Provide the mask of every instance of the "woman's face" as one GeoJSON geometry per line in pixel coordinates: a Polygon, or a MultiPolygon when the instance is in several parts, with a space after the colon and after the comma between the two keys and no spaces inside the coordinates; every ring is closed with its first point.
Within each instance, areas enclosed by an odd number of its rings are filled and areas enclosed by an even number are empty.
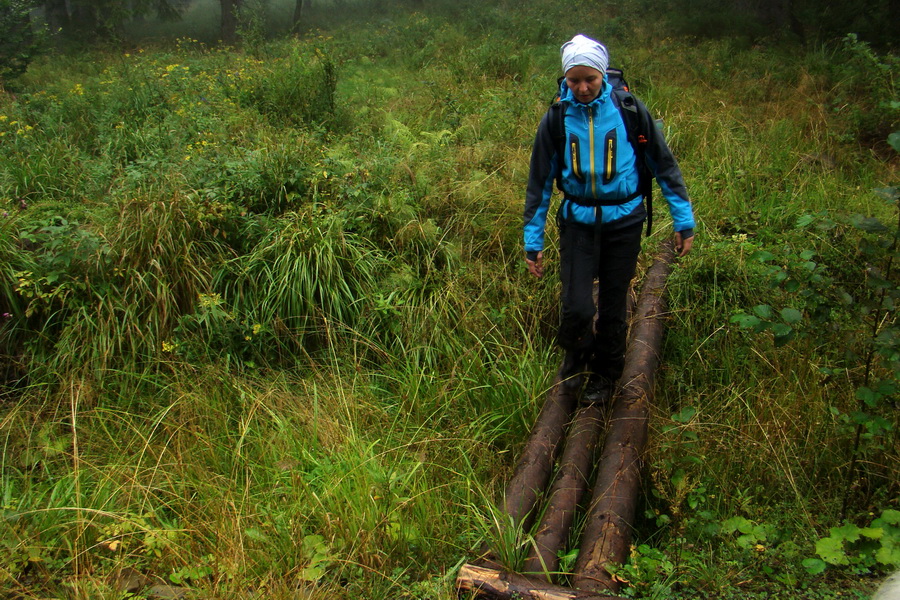
{"type": "Polygon", "coordinates": [[[578,102],[585,103],[589,103],[599,96],[603,83],[603,74],[598,70],[592,67],[578,65],[570,68],[565,75],[566,84],[571,91],[578,102]]]}

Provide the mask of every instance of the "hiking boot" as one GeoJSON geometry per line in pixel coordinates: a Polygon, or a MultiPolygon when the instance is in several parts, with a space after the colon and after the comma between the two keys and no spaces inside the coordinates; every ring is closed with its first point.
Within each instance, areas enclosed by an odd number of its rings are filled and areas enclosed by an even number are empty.
{"type": "Polygon", "coordinates": [[[564,358],[559,370],[559,375],[563,385],[569,389],[577,389],[582,386],[585,370],[586,358],[582,352],[574,351],[566,351],[564,358]]]}
{"type": "Polygon", "coordinates": [[[592,375],[588,382],[581,399],[582,404],[606,404],[612,398],[615,388],[615,383],[604,377],[592,375]]]}

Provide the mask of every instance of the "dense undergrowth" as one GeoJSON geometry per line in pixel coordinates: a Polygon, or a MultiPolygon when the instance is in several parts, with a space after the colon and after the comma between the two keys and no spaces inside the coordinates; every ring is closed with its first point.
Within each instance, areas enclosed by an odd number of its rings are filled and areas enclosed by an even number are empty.
{"type": "MultiPolygon", "coordinates": [[[[638,94],[660,115],[687,179],[700,225],[694,253],[679,263],[669,286],[672,310],[653,418],[644,500],[631,561],[620,574],[634,597],[855,597],[900,563],[896,318],[897,154],[885,140],[897,124],[896,57],[877,54],[853,37],[820,48],[681,39],[647,23],[632,4],[533,2],[490,6],[455,2],[418,13],[391,11],[338,25],[326,9],[313,16],[318,28],[297,39],[259,40],[242,51],[209,47],[192,39],[46,58],[31,65],[14,94],[0,94],[0,441],[0,591],[10,597],[121,598],[114,575],[126,567],[222,598],[452,598],[454,570],[485,539],[519,553],[529,542],[497,539],[495,504],[554,373],[555,277],[536,283],[525,276],[520,249],[521,206],[533,131],[553,92],[559,43],[572,35],[570,10],[577,10],[584,32],[605,40],[638,94]]],[[[665,208],[657,207],[656,234],[646,242],[649,253],[666,234],[665,208]]]]}

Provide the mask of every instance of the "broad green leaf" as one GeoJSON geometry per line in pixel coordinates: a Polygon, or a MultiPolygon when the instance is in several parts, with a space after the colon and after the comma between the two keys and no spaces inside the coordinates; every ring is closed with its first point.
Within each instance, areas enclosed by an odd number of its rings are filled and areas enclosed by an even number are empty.
{"type": "Polygon", "coordinates": [[[879,527],[865,527],[860,529],[860,535],[869,539],[881,539],[884,535],[884,530],[879,527]]]}
{"type": "Polygon", "coordinates": [[[870,407],[877,406],[880,396],[878,393],[867,387],[859,387],[856,391],[856,399],[860,400],[870,407]]]}
{"type": "Polygon", "coordinates": [[[772,261],[776,258],[775,255],[770,252],[763,250],[759,250],[755,252],[749,257],[753,260],[763,263],[772,261]]]}
{"type": "Polygon", "coordinates": [[[875,557],[878,562],[885,565],[891,565],[896,566],[900,565],[900,547],[883,545],[875,552],[875,557]]]}
{"type": "Polygon", "coordinates": [[[827,563],[835,565],[846,565],[850,563],[844,551],[843,546],[843,540],[831,537],[827,537],[821,539],[816,542],[816,553],[827,563]]]}
{"type": "Polygon", "coordinates": [[[825,570],[827,566],[825,562],[819,559],[813,558],[809,558],[802,561],[802,564],[805,570],[811,575],[816,575],[821,574],[825,570]]]}
{"type": "Polygon", "coordinates": [[[860,536],[860,528],[855,525],[849,523],[839,527],[834,527],[829,530],[831,538],[850,542],[854,542],[858,540],[860,536]]]}
{"type": "Polygon", "coordinates": [[[755,314],[762,319],[771,319],[773,314],[772,306],[766,305],[757,305],[752,309],[755,314]]]}
{"type": "Polygon", "coordinates": [[[897,383],[893,381],[887,380],[883,380],[878,383],[877,388],[877,392],[883,396],[889,396],[897,393],[898,389],[897,383]]]}
{"type": "Polygon", "coordinates": [[[722,522],[722,530],[726,533],[734,533],[739,531],[743,533],[752,529],[752,522],[744,517],[736,516],[728,519],[722,522]]]}
{"type": "Polygon", "coordinates": [[[784,323],[773,323],[771,327],[775,337],[774,339],[776,346],[781,346],[787,343],[795,337],[795,329],[784,323]]]}
{"type": "Polygon", "coordinates": [[[688,423],[697,413],[697,409],[692,406],[686,406],[680,411],[672,415],[672,419],[677,422],[682,423],[688,423]]]}
{"type": "Polygon", "coordinates": [[[896,202],[900,196],[900,188],[896,187],[886,187],[884,188],[877,188],[874,190],[876,194],[891,203],[896,202]]]}
{"type": "Polygon", "coordinates": [[[756,328],[761,324],[761,320],[758,317],[744,313],[740,313],[731,317],[730,321],[737,324],[743,328],[756,328]]]}
{"type": "Polygon", "coordinates": [[[888,136],[887,140],[889,144],[893,148],[898,152],[900,152],[900,130],[892,133],[888,136]]]}
{"type": "Polygon", "coordinates": [[[851,217],[851,223],[857,228],[867,232],[873,233],[886,231],[887,227],[880,222],[876,217],[868,217],[858,214],[856,214],[851,217]]]}
{"type": "Polygon", "coordinates": [[[879,519],[873,520],[873,525],[882,526],[882,524],[900,525],[900,511],[892,509],[888,509],[883,511],[879,519]]]}
{"type": "Polygon", "coordinates": [[[791,324],[796,324],[802,320],[802,314],[798,309],[787,307],[782,309],[780,313],[785,322],[791,324]]]}
{"type": "Polygon", "coordinates": [[[805,214],[807,215],[802,215],[797,219],[796,224],[797,228],[802,228],[806,227],[815,222],[816,218],[814,215],[805,214]]]}

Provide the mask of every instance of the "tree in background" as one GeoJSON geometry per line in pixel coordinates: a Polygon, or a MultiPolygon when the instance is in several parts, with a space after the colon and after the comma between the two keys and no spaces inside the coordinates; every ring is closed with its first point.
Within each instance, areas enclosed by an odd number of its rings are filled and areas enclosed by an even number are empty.
{"type": "Polygon", "coordinates": [[[43,39],[42,30],[36,30],[31,20],[31,10],[36,2],[32,0],[0,0],[0,90],[12,80],[23,73],[33,58],[40,52],[43,39]]]}
{"type": "Polygon", "coordinates": [[[669,18],[679,33],[703,37],[744,37],[756,41],[784,34],[791,35],[802,41],[825,41],[839,39],[849,33],[855,33],[861,39],[879,47],[891,48],[897,45],[896,23],[900,22],[900,4],[894,0],[871,0],[863,5],[849,0],[835,0],[825,3],[815,0],[676,0],[669,18]]]}
{"type": "Polygon", "coordinates": [[[238,15],[244,0],[220,0],[221,12],[221,38],[223,43],[231,45],[235,44],[237,40],[238,20],[238,15]]]}
{"type": "Polygon", "coordinates": [[[90,39],[86,36],[94,36],[104,39],[115,38],[123,22],[153,13],[161,19],[172,20],[178,19],[186,4],[180,0],[44,0],[42,4],[46,21],[51,31],[61,33],[63,37],[71,39],[90,39]]]}
{"type": "Polygon", "coordinates": [[[292,22],[292,31],[296,33],[299,29],[303,12],[311,8],[312,0],[296,0],[295,5],[292,22]]]}

